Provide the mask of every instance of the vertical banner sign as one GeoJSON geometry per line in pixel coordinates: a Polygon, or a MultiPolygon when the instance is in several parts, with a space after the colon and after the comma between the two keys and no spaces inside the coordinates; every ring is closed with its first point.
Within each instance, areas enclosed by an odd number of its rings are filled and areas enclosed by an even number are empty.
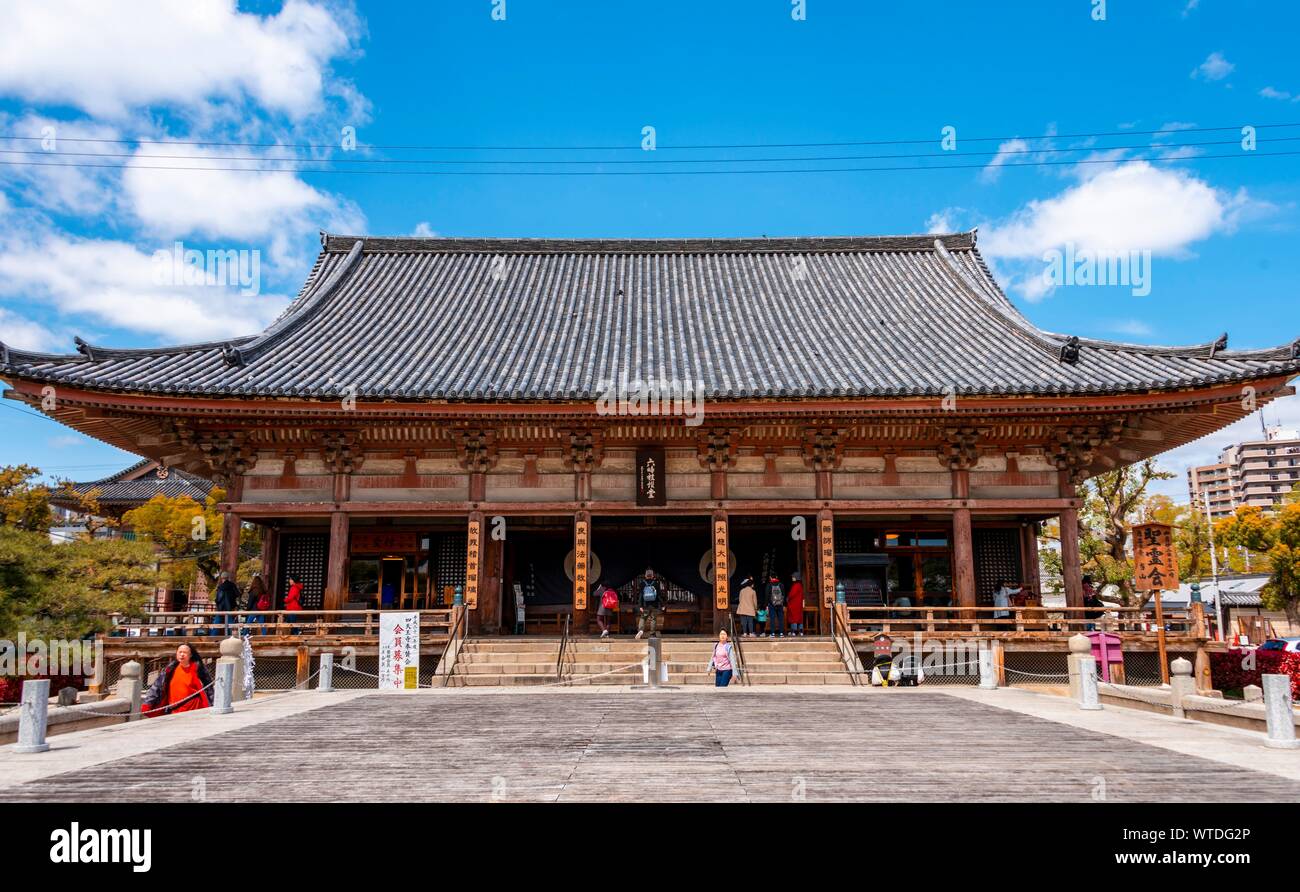
{"type": "Polygon", "coordinates": [[[819,516],[819,529],[818,544],[820,551],[821,582],[823,603],[825,607],[833,609],[835,602],[835,565],[833,519],[828,512],[819,516]]]}
{"type": "Polygon", "coordinates": [[[725,515],[719,516],[715,515],[713,524],[714,530],[714,575],[715,609],[721,612],[727,611],[729,607],[729,584],[730,570],[728,558],[728,522],[725,515]]]}
{"type": "Polygon", "coordinates": [[[578,514],[575,519],[574,548],[574,578],[573,607],[575,611],[585,611],[587,607],[589,552],[589,520],[585,514],[578,514]]]}
{"type": "Polygon", "coordinates": [[[378,687],[382,690],[413,690],[418,688],[420,639],[419,634],[420,613],[416,612],[392,612],[386,611],[381,614],[379,645],[379,676],[378,687]]]}
{"type": "Polygon", "coordinates": [[[637,480],[636,505],[641,506],[662,506],[666,504],[665,470],[666,472],[665,451],[662,447],[642,447],[637,450],[636,462],[637,480]]]}
{"type": "Polygon", "coordinates": [[[474,514],[469,518],[466,560],[466,578],[464,596],[464,605],[466,609],[476,609],[480,578],[482,534],[482,515],[474,514]]]}
{"type": "Polygon", "coordinates": [[[1132,531],[1135,560],[1135,575],[1136,589],[1140,591],[1168,591],[1180,588],[1178,563],[1170,525],[1157,523],[1135,524],[1132,531]]]}

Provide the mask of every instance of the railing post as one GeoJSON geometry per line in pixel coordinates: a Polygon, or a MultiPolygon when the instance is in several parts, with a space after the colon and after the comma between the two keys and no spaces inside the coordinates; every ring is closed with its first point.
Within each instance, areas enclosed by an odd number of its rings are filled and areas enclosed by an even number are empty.
{"type": "Polygon", "coordinates": [[[979,687],[985,690],[994,690],[998,687],[994,663],[994,654],[991,646],[979,649],[978,660],[980,680],[979,687]]]}
{"type": "Polygon", "coordinates": [[[117,690],[118,697],[128,700],[130,704],[127,721],[135,721],[141,718],[143,685],[142,684],[142,666],[139,662],[132,660],[122,665],[117,690]]]}
{"type": "Polygon", "coordinates": [[[229,637],[222,640],[219,646],[220,657],[217,662],[218,669],[225,664],[229,664],[232,668],[233,673],[232,677],[231,700],[242,700],[244,687],[243,678],[243,637],[229,637]]]}
{"type": "Polygon", "coordinates": [[[1079,702],[1081,710],[1099,710],[1103,708],[1099,700],[1098,685],[1095,661],[1090,660],[1086,661],[1079,661],[1080,673],[1080,693],[1079,702]]]}
{"type": "Polygon", "coordinates": [[[1171,700],[1174,718],[1186,718],[1182,698],[1196,694],[1196,681],[1193,675],[1193,666],[1191,662],[1181,657],[1171,661],[1171,700]]]}
{"type": "MultiPolygon", "coordinates": [[[[1267,746],[1278,748],[1296,748],[1300,745],[1295,736],[1293,709],[1289,675],[1281,674],[1263,674],[1262,678],[1267,728],[1267,746]]],[[[26,691],[24,687],[24,702],[26,699],[26,691]]]]}
{"type": "Polygon", "coordinates": [[[230,663],[223,663],[219,661],[216,667],[216,676],[214,688],[215,696],[212,710],[214,714],[223,715],[233,712],[231,701],[232,688],[234,676],[234,665],[230,663]]]}
{"type": "Polygon", "coordinates": [[[49,746],[46,740],[48,717],[49,679],[25,680],[22,687],[18,739],[13,751],[20,753],[38,753],[48,751],[49,746]]]}
{"type": "Polygon", "coordinates": [[[1096,664],[1092,655],[1091,641],[1084,635],[1075,633],[1068,640],[1069,653],[1067,659],[1068,687],[1071,698],[1078,700],[1081,695],[1081,683],[1082,665],[1086,662],[1096,664]]]}
{"type": "Polygon", "coordinates": [[[334,690],[332,686],[333,658],[334,656],[332,652],[322,652],[320,656],[318,687],[318,692],[331,692],[334,690]]]}

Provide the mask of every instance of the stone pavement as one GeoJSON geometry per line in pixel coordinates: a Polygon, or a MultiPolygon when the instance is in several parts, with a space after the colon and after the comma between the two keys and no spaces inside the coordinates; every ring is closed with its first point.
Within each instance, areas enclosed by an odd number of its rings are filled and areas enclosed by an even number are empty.
{"type": "Polygon", "coordinates": [[[1260,734],[1116,708],[1085,714],[1060,696],[1007,689],[986,692],[965,688],[875,689],[783,686],[778,688],[688,689],[650,693],[618,688],[455,689],[406,693],[297,693],[239,706],[230,717],[201,712],[52,737],[49,754],[20,755],[0,747],[0,801],[323,801],[399,799],[417,801],[1111,801],[1295,801],[1300,798],[1300,754],[1266,748],[1260,734]]]}

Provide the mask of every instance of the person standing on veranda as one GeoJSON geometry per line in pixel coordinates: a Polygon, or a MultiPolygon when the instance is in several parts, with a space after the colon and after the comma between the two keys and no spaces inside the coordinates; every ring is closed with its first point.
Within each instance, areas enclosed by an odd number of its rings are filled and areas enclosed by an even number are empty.
{"type": "Polygon", "coordinates": [[[736,614],[740,621],[741,629],[740,634],[744,637],[754,637],[755,631],[755,618],[757,614],[757,597],[752,578],[746,576],[741,582],[738,599],[736,614]]]}
{"type": "Polygon", "coordinates": [[[665,603],[665,593],[663,584],[652,568],[647,568],[636,588],[636,593],[639,603],[638,631],[635,638],[640,639],[644,637],[648,627],[649,635],[654,636],[662,620],[665,603]]]}
{"type": "Polygon", "coordinates": [[[804,591],[801,580],[801,574],[797,571],[791,574],[792,581],[787,598],[786,618],[789,623],[789,636],[804,636],[804,591]]]}

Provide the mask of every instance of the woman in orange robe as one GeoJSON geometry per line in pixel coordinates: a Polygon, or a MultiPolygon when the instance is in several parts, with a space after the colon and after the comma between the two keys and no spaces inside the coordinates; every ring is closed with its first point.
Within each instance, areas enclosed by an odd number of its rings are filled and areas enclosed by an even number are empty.
{"type": "Polygon", "coordinates": [[[211,677],[194,648],[188,644],[180,644],[177,649],[175,657],[157,677],[142,700],[147,715],[160,715],[210,707],[211,677]]]}

